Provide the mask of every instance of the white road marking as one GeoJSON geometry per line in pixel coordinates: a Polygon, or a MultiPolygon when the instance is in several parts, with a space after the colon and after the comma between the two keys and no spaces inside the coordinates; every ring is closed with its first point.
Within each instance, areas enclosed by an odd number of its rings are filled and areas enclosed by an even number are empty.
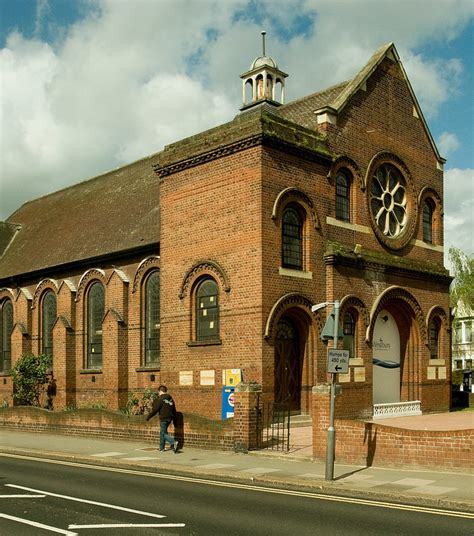
{"type": "Polygon", "coordinates": [[[225,482],[194,477],[120,468],[99,466],[91,464],[50,459],[27,455],[3,453],[0,452],[0,457],[12,458],[51,464],[101,471],[168,480],[174,480],[184,482],[197,483],[210,486],[240,489],[256,492],[303,497],[311,499],[362,505],[374,507],[431,514],[436,515],[469,519],[474,519],[474,513],[467,511],[459,511],[405,504],[392,503],[380,500],[352,498],[328,494],[266,487],[255,485],[225,482]]]}
{"type": "Polygon", "coordinates": [[[128,453],[116,452],[107,452],[103,453],[91,454],[92,457],[100,457],[98,458],[104,457],[108,457],[121,456],[126,454],[128,453]]]}
{"type": "Polygon", "coordinates": [[[113,528],[174,528],[183,527],[187,526],[183,523],[177,523],[155,524],[117,524],[79,525],[69,525],[68,529],[90,529],[113,528]]]}
{"type": "Polygon", "coordinates": [[[69,531],[70,530],[65,530],[43,524],[29,520],[12,516],[0,512],[0,518],[4,518],[12,521],[47,530],[67,536],[78,536],[78,533],[69,531]]]}
{"type": "Polygon", "coordinates": [[[34,495],[30,494],[17,494],[15,495],[0,495],[0,498],[13,498],[17,499],[26,498],[43,498],[47,497],[45,495],[41,495],[35,494],[34,495]]]}
{"type": "Polygon", "coordinates": [[[48,496],[60,498],[71,501],[95,505],[122,511],[138,514],[150,517],[158,518],[162,518],[167,516],[151,513],[128,508],[95,501],[90,500],[82,499],[75,497],[58,494],[42,490],[38,490],[26,487],[16,485],[12,484],[5,484],[5,486],[21,489],[27,491],[36,492],[44,494],[48,496]]]}

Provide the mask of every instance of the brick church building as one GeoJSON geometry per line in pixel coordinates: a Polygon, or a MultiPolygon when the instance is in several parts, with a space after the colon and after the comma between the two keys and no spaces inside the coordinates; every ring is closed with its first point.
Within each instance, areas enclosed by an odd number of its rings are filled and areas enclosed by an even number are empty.
{"type": "Polygon", "coordinates": [[[344,417],[369,418],[379,407],[403,408],[406,403],[415,403],[423,413],[448,410],[450,402],[450,314],[448,302],[449,275],[443,265],[443,160],[438,151],[393,43],[380,48],[353,79],[289,103],[284,103],[286,75],[266,54],[256,59],[242,77],[243,105],[233,121],[164,147],[161,151],[129,165],[24,204],[0,225],[0,403],[13,405],[11,367],[26,352],[51,354],[57,385],[55,409],[99,405],[114,409],[125,407],[129,394],[166,383],[181,410],[219,420],[224,369],[240,369],[245,382],[258,382],[266,399],[289,402],[293,411],[311,414],[311,387],[327,382],[327,343],[320,339],[331,306],[312,312],[315,303],[340,301],[341,347],[350,351],[349,373],[338,375],[344,417]]]}

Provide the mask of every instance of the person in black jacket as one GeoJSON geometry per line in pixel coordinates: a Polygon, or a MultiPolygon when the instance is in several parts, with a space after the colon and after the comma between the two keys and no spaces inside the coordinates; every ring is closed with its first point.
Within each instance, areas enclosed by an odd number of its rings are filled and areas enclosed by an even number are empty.
{"type": "Polygon", "coordinates": [[[167,392],[167,387],[161,384],[158,389],[159,393],[159,397],[154,401],[152,409],[146,418],[147,421],[157,414],[159,415],[160,423],[160,445],[159,449],[162,453],[165,449],[165,445],[166,441],[170,443],[173,451],[176,453],[178,449],[178,441],[168,434],[168,428],[170,423],[174,420],[176,412],[175,409],[175,405],[172,397],[167,392]]]}

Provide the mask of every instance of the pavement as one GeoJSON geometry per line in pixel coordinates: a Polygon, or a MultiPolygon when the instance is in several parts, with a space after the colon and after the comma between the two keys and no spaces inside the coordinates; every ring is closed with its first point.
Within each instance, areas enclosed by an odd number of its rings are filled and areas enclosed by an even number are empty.
{"type": "Polygon", "coordinates": [[[253,451],[247,454],[190,448],[184,448],[177,453],[170,450],[159,452],[156,445],[140,441],[112,440],[63,435],[14,431],[4,429],[0,431],[0,458],[4,454],[22,455],[140,471],[173,474],[213,480],[233,481],[249,484],[346,496],[474,512],[474,475],[470,472],[456,472],[402,468],[368,467],[335,463],[333,481],[325,481],[325,461],[311,461],[311,438],[310,427],[292,428],[291,437],[291,448],[288,453],[279,451],[253,451]]]}

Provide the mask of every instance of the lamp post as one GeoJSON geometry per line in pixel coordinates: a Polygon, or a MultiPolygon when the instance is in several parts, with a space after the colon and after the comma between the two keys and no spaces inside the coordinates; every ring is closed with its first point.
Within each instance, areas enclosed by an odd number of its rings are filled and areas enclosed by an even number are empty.
{"type": "MultiPolygon", "coordinates": [[[[335,442],[335,429],[334,425],[335,409],[336,385],[336,373],[331,373],[330,397],[329,426],[327,432],[326,461],[325,472],[325,480],[332,481],[334,477],[335,442]]],[[[314,312],[327,306],[333,304],[334,308],[333,348],[337,350],[338,338],[339,310],[340,303],[337,299],[333,302],[325,302],[312,306],[311,310],[314,312]]]]}

